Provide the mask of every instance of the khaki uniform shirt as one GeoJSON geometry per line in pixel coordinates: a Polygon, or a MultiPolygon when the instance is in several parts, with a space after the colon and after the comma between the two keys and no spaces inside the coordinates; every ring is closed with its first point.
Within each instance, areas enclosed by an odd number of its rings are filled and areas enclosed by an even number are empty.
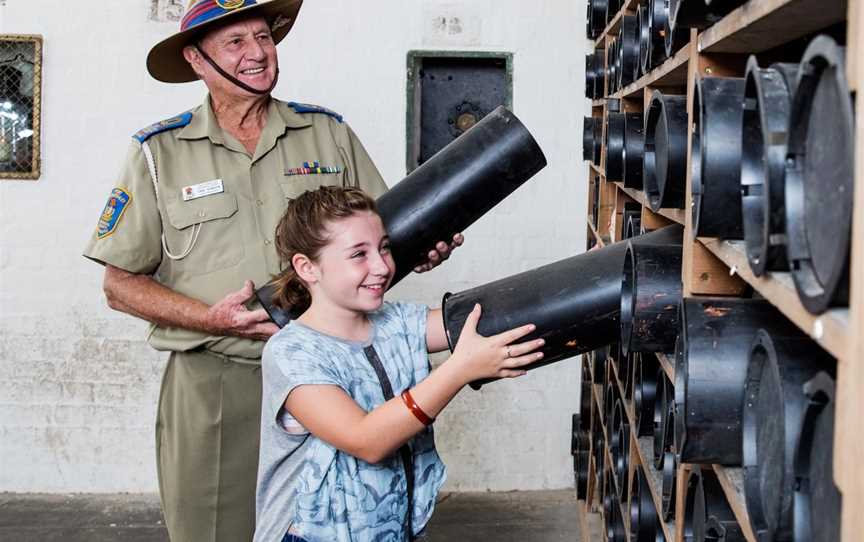
{"type": "MultiPolygon", "coordinates": [[[[218,124],[208,99],[191,112],[191,121],[175,128],[169,121],[138,133],[152,151],[158,180],[155,190],[141,142],[134,139],[124,167],[97,229],[84,251],[85,257],[135,273],[152,275],[157,281],[182,294],[211,305],[242,286],[248,278],[259,288],[281,270],[273,242],[275,229],[289,199],[322,185],[358,186],[376,198],[387,190],[383,179],[353,131],[334,114],[271,100],[267,121],[253,156],[218,124]]],[[[211,336],[196,331],[151,325],[148,341],[158,350],[184,351],[202,347],[228,356],[252,359],[259,359],[265,342],[239,338],[211,336]]]]}

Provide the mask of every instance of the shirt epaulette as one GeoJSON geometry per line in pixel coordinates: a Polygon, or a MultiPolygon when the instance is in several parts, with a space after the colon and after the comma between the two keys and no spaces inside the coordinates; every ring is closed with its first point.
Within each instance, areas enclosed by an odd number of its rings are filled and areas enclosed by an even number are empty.
{"type": "Polygon", "coordinates": [[[191,110],[176,116],[153,124],[137,132],[133,137],[141,143],[143,143],[153,136],[166,131],[186,126],[191,122],[193,115],[191,110]]]}
{"type": "Polygon", "coordinates": [[[335,119],[340,123],[343,123],[343,119],[342,115],[323,107],[315,105],[293,102],[288,102],[288,106],[292,108],[297,113],[318,113],[328,115],[335,119]]]}

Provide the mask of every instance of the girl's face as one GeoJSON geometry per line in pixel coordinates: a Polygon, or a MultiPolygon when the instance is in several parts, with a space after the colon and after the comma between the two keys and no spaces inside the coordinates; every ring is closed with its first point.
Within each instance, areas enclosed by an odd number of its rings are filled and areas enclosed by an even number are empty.
{"type": "Polygon", "coordinates": [[[318,260],[314,263],[316,280],[314,284],[310,284],[315,304],[326,304],[332,307],[365,313],[378,309],[383,302],[383,296],[392,279],[395,269],[395,264],[389,248],[389,239],[379,216],[371,212],[358,212],[349,217],[329,223],[327,229],[330,242],[321,250],[318,260]]]}

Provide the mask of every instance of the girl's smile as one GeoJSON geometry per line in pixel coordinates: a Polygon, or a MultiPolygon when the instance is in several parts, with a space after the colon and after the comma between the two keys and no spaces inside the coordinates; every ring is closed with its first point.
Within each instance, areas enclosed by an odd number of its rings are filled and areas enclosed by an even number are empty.
{"type": "Polygon", "coordinates": [[[314,304],[326,309],[364,313],[378,309],[383,302],[383,297],[395,272],[395,264],[389,246],[389,239],[379,216],[371,212],[357,212],[348,217],[331,222],[325,231],[330,242],[321,250],[316,262],[311,262],[314,278],[309,284],[314,304]]]}

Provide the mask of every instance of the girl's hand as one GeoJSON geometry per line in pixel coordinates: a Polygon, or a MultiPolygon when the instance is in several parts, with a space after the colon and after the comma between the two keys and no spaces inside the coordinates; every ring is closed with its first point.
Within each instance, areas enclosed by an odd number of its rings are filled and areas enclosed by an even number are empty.
{"type": "Polygon", "coordinates": [[[544,354],[534,351],[544,345],[545,341],[540,339],[514,344],[513,343],[533,331],[537,327],[531,323],[487,338],[477,334],[476,327],[481,315],[481,308],[478,303],[467,317],[452,357],[457,359],[457,366],[466,383],[485,378],[511,378],[520,376],[526,373],[521,367],[540,360],[544,354]]]}

